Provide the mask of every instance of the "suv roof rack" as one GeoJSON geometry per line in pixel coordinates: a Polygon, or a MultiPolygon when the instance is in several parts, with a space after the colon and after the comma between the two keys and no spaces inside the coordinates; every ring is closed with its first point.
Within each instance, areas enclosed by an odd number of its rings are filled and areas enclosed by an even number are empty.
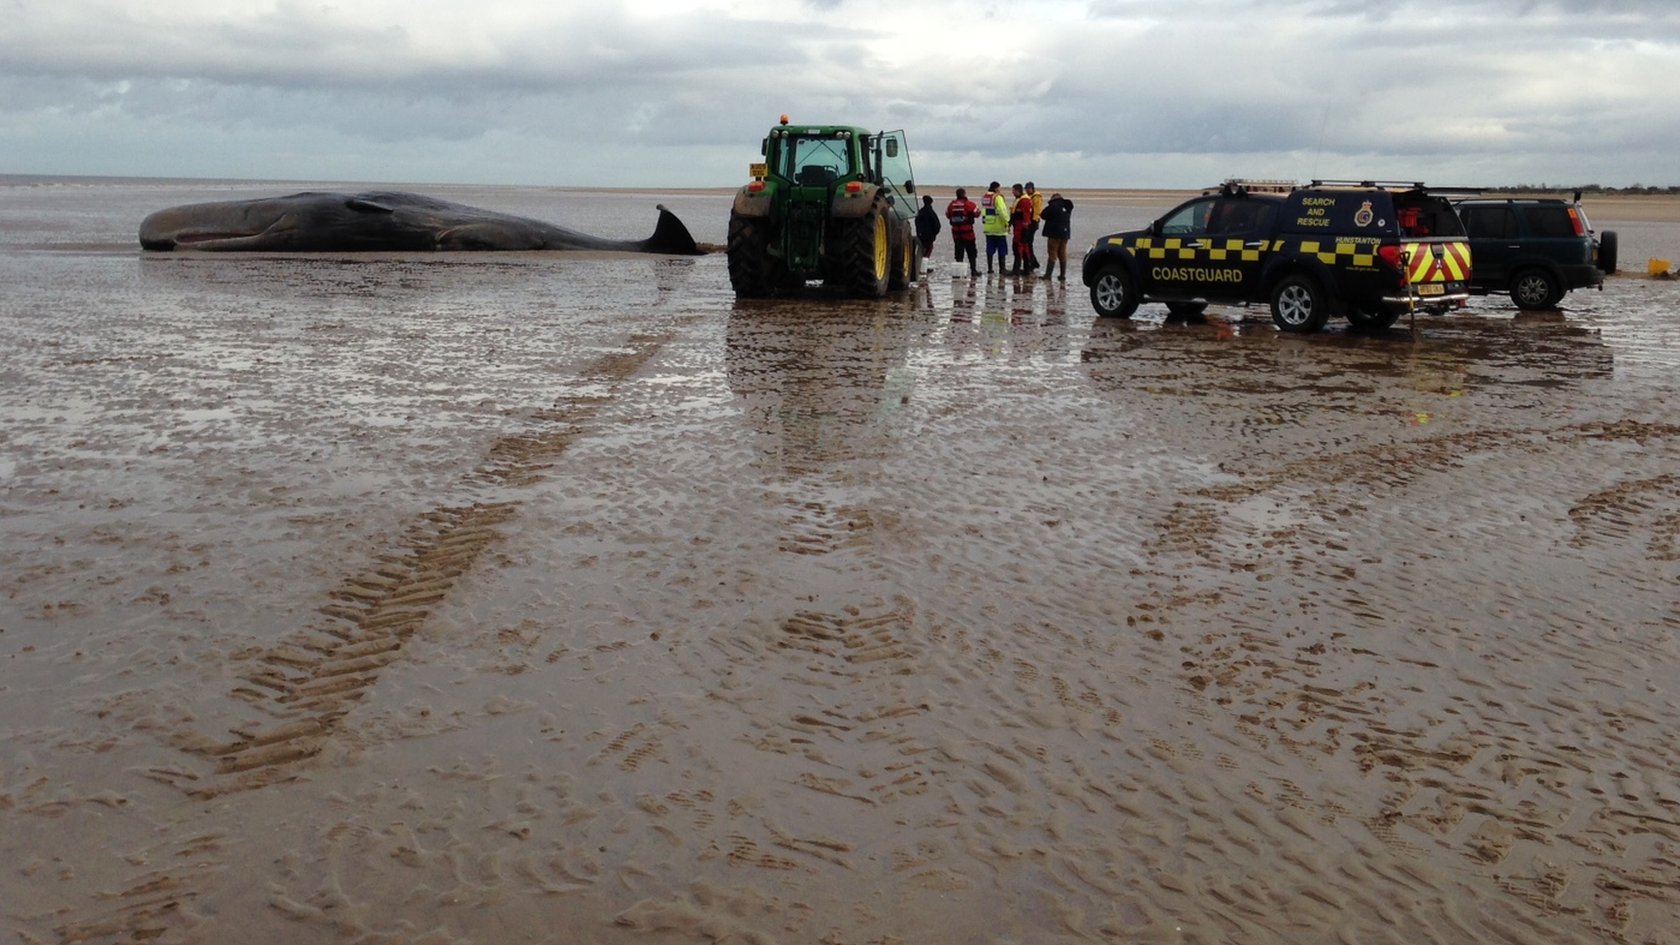
{"type": "Polygon", "coordinates": [[[1429,188],[1430,193],[1441,196],[1459,199],[1484,195],[1490,188],[1473,186],[1467,187],[1448,186],[1446,187],[1433,187],[1429,188]]]}

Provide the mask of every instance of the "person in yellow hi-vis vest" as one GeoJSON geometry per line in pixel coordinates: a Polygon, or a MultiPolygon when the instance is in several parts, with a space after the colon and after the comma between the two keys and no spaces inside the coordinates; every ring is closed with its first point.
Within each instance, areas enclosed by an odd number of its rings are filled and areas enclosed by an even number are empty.
{"type": "Polygon", "coordinates": [[[1004,271],[1008,256],[1008,237],[1010,230],[1010,208],[1000,192],[1000,182],[992,181],[981,202],[982,225],[986,240],[987,272],[991,273],[994,252],[997,257],[998,271],[1004,271]]]}

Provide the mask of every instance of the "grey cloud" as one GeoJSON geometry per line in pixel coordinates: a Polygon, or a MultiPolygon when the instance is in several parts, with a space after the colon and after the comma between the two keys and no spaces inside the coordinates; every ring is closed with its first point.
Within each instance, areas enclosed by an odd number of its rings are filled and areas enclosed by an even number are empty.
{"type": "MultiPolygon", "coordinates": [[[[167,31],[113,17],[70,39],[17,17],[0,32],[0,155],[47,155],[51,137],[106,142],[121,155],[119,129],[166,156],[184,139],[203,138],[193,168],[216,154],[271,154],[292,141],[314,141],[319,152],[283,155],[332,167],[393,166],[492,176],[525,166],[530,179],[609,182],[684,184],[733,183],[779,111],[807,120],[858,122],[907,129],[923,176],[1051,158],[1096,178],[1197,175],[1158,184],[1201,184],[1203,174],[1336,165],[1363,176],[1452,161],[1469,170],[1531,174],[1539,167],[1580,168],[1579,177],[1612,183],[1670,166],[1678,132],[1655,95],[1680,61],[1680,5],[1624,0],[1351,3],[1343,0],[1102,0],[1061,9],[1090,17],[1040,51],[1018,44],[996,59],[979,53],[955,72],[895,66],[889,35],[829,19],[810,32],[703,11],[632,23],[611,4],[587,17],[557,9],[528,27],[442,48],[395,24],[344,29],[318,7],[283,3],[260,22],[167,31]],[[1509,21],[1496,33],[1441,30],[1454,12],[1491,14],[1509,21]],[[1156,24],[1138,34],[1130,19],[1156,24]]],[[[851,0],[802,0],[815,20],[851,0]]]]}
{"type": "Polygon", "coordinates": [[[608,81],[646,83],[678,81],[685,73],[748,61],[787,69],[798,64],[800,48],[773,33],[773,25],[732,22],[712,14],[694,14],[658,23],[634,25],[606,16],[536,25],[520,34],[492,37],[488,49],[454,52],[421,49],[404,27],[354,28],[297,13],[299,7],[283,5],[257,23],[209,23],[182,30],[119,21],[89,24],[86,31],[72,37],[19,26],[0,35],[0,71],[15,75],[77,75],[100,79],[190,77],[232,84],[244,83],[296,88],[360,84],[374,89],[390,83],[465,84],[497,89],[584,86],[608,81]]]}

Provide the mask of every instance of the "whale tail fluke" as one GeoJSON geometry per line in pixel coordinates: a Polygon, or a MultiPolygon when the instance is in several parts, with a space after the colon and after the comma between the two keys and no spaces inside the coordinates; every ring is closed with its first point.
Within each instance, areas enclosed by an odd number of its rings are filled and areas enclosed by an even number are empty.
{"type": "Polygon", "coordinates": [[[657,206],[659,213],[659,219],[654,234],[640,244],[642,252],[678,255],[701,255],[702,251],[698,247],[686,226],[671,212],[661,204],[657,206]]]}

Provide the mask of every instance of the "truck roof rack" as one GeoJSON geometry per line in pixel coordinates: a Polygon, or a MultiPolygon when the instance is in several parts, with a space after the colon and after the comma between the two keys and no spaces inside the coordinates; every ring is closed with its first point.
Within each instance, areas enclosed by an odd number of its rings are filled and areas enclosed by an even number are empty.
{"type": "Polygon", "coordinates": [[[1314,179],[1306,186],[1349,187],[1357,187],[1394,189],[1430,190],[1425,183],[1418,181],[1378,180],[1358,180],[1314,179]]]}
{"type": "Polygon", "coordinates": [[[1210,188],[1207,192],[1217,191],[1225,195],[1235,195],[1249,193],[1286,194],[1296,189],[1299,185],[1293,180],[1273,179],[1228,178],[1216,188],[1210,188]]]}

